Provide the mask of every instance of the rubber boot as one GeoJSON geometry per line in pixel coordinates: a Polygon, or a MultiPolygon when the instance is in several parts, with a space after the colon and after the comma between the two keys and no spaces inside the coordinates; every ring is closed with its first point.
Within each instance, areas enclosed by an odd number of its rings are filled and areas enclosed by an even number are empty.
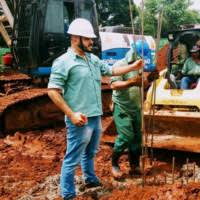
{"type": "Polygon", "coordinates": [[[121,173],[120,168],[118,162],[121,155],[121,153],[116,153],[118,152],[113,151],[112,158],[112,173],[114,178],[118,179],[122,177],[122,171],[121,173]]]}
{"type": "Polygon", "coordinates": [[[133,176],[134,175],[138,176],[136,175],[140,175],[142,174],[140,168],[140,163],[139,165],[140,161],[140,156],[139,151],[135,153],[133,153],[130,151],[128,151],[128,158],[130,167],[129,174],[129,175],[133,176]]]}

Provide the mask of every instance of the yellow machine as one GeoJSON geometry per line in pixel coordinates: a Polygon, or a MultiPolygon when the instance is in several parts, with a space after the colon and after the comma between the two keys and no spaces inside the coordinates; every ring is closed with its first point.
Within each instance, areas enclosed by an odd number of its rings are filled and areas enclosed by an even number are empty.
{"type": "Polygon", "coordinates": [[[147,145],[156,148],[162,148],[194,152],[200,153],[200,82],[197,81],[195,84],[191,85],[189,89],[180,89],[181,73],[185,61],[190,55],[190,50],[200,39],[200,29],[192,29],[188,30],[183,30],[169,33],[168,38],[169,42],[168,61],[168,66],[160,73],[160,77],[150,88],[147,93],[147,96],[144,107],[145,116],[146,138],[147,145]]]}

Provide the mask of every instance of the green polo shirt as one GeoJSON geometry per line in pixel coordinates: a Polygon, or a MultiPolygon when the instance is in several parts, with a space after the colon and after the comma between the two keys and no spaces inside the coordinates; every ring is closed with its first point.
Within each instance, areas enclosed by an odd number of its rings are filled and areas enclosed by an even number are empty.
{"type": "MultiPolygon", "coordinates": [[[[126,89],[117,90],[113,90],[112,98],[113,102],[119,105],[122,112],[129,112],[131,113],[137,111],[141,108],[140,95],[140,88],[135,86],[133,86],[126,89]]],[[[137,75],[138,75],[138,71],[133,71],[124,75],[112,77],[111,79],[111,83],[115,81],[124,81],[128,79],[137,75]]],[[[127,65],[131,55],[130,52],[128,52],[125,58],[115,63],[114,67],[122,67],[126,65],[127,65]]]]}
{"type": "Polygon", "coordinates": [[[73,112],[80,112],[84,113],[88,117],[103,115],[102,114],[101,85],[101,75],[107,75],[112,76],[112,68],[103,62],[96,56],[92,54],[87,53],[85,58],[81,57],[77,54],[70,48],[69,48],[67,52],[55,60],[53,64],[51,74],[49,79],[48,88],[56,88],[62,90],[64,99],[73,112]]]}
{"type": "Polygon", "coordinates": [[[193,62],[192,58],[188,58],[185,62],[183,67],[182,72],[184,75],[195,75],[200,76],[200,64],[197,64],[194,60],[193,62]]]}

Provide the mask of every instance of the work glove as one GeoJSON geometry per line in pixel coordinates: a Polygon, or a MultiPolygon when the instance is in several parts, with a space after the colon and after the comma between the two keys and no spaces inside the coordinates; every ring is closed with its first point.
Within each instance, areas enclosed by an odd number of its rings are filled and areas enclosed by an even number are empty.
{"type": "MultiPolygon", "coordinates": [[[[140,75],[138,75],[133,77],[129,79],[128,78],[129,86],[136,86],[141,87],[142,85],[142,76],[140,75]]],[[[148,81],[144,78],[144,86],[146,89],[147,84],[148,86],[148,81]]]]}
{"type": "Polygon", "coordinates": [[[148,82],[151,82],[159,78],[159,74],[158,70],[154,70],[156,71],[152,71],[147,77],[148,82]]]}
{"type": "Polygon", "coordinates": [[[130,86],[136,86],[140,87],[142,83],[142,76],[140,75],[136,75],[138,76],[135,76],[131,78],[128,79],[129,85],[130,86]]]}

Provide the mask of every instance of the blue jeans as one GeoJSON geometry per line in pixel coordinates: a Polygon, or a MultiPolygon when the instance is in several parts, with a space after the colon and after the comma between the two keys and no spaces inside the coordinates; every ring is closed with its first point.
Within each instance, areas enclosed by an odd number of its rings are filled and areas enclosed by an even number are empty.
{"type": "Polygon", "coordinates": [[[84,179],[86,183],[95,183],[100,181],[95,174],[94,169],[94,157],[98,150],[101,133],[102,128],[101,121],[101,116],[96,117],[88,117],[88,123],[82,127],[78,127],[72,124],[71,120],[67,120],[67,130],[68,128],[67,137],[67,150],[62,164],[61,173],[61,178],[60,182],[61,192],[62,197],[70,198],[76,196],[75,190],[74,177],[75,173],[75,169],[80,162],[82,170],[84,179]]]}
{"type": "Polygon", "coordinates": [[[198,79],[191,77],[183,77],[181,80],[181,84],[180,89],[189,89],[191,84],[192,83],[196,83],[198,79]]]}

